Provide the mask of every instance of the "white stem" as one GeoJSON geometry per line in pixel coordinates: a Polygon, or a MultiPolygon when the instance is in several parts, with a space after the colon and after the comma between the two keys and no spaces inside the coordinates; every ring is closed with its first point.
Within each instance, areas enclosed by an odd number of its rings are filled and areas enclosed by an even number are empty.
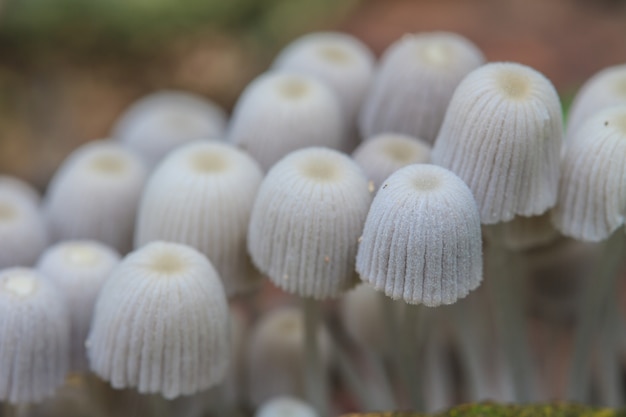
{"type": "Polygon", "coordinates": [[[621,371],[622,371],[619,354],[619,317],[619,309],[616,303],[611,302],[607,307],[607,319],[602,329],[602,334],[600,355],[598,355],[600,374],[599,372],[600,392],[603,405],[614,408],[622,407],[624,404],[624,397],[623,392],[624,388],[621,377],[621,371]]]}
{"type": "Polygon", "coordinates": [[[622,264],[625,237],[624,230],[618,229],[606,242],[600,261],[596,269],[597,273],[594,279],[588,279],[585,292],[574,341],[574,347],[569,378],[568,393],[568,400],[586,403],[589,390],[589,370],[590,358],[596,336],[596,330],[604,320],[606,316],[606,305],[610,303],[616,303],[617,283],[618,273],[622,264]]]}
{"type": "Polygon", "coordinates": [[[309,402],[317,411],[320,416],[329,416],[329,407],[328,390],[326,378],[320,356],[318,340],[318,335],[319,327],[321,322],[319,304],[316,300],[309,298],[303,298],[302,301],[305,331],[305,344],[304,348],[305,368],[305,385],[306,395],[309,402]]]}
{"type": "Polygon", "coordinates": [[[527,403],[533,400],[532,388],[533,384],[532,375],[532,362],[526,324],[521,297],[520,280],[520,263],[516,261],[514,254],[496,245],[492,245],[487,248],[487,265],[491,273],[488,277],[492,286],[492,294],[495,311],[495,316],[498,335],[502,343],[506,360],[510,368],[515,389],[516,401],[522,403],[527,403]]]}

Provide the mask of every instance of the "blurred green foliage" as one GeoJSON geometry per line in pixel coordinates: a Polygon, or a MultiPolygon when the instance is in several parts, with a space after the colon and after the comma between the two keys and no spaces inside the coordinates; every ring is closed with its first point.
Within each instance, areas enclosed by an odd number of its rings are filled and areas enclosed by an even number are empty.
{"type": "Polygon", "coordinates": [[[275,37],[279,34],[296,30],[299,34],[309,24],[317,26],[322,22],[353,8],[359,0],[140,0],[5,0],[6,4],[0,16],[0,42],[36,44],[62,44],[70,49],[111,42],[123,46],[141,38],[143,46],[155,45],[178,34],[206,30],[237,33],[246,32],[262,37],[275,37]]]}
{"type": "Polygon", "coordinates": [[[588,407],[579,405],[556,404],[548,405],[531,405],[527,406],[513,405],[503,405],[484,403],[479,404],[469,404],[458,406],[444,412],[429,415],[425,414],[402,412],[371,413],[363,414],[351,414],[343,417],[626,417],[626,410],[614,410],[588,407]]]}

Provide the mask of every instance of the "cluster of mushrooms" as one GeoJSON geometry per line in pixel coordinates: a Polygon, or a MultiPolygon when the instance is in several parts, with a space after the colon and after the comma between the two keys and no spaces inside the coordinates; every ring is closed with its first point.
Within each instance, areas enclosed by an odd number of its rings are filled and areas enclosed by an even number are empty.
{"type": "MultiPolygon", "coordinates": [[[[327,32],[306,35],[285,47],[268,70],[244,89],[228,121],[225,111],[207,99],[182,91],[160,91],[135,102],[116,122],[109,139],[88,143],[70,154],[52,178],[42,199],[30,185],[10,176],[0,177],[0,398],[5,404],[3,415],[70,416],[58,403],[79,409],[78,416],[138,415],[137,402],[146,414],[186,416],[329,417],[345,411],[399,409],[438,410],[462,401],[491,400],[525,402],[560,398],[546,382],[557,378],[540,374],[528,322],[528,284],[532,275],[569,289],[577,281],[573,359],[565,365],[571,380],[560,399],[588,402],[591,391],[604,393],[594,400],[618,406],[624,394],[619,382],[623,331],[618,299],[626,207],[626,64],[605,69],[587,81],[575,98],[565,128],[559,96],[549,80],[533,68],[512,62],[487,62],[478,47],[458,34],[439,32],[406,35],[389,46],[378,62],[364,44],[348,34],[327,32]],[[598,267],[577,267],[580,259],[597,260],[598,267]]],[[[563,354],[552,348],[552,361],[563,354]]]]}

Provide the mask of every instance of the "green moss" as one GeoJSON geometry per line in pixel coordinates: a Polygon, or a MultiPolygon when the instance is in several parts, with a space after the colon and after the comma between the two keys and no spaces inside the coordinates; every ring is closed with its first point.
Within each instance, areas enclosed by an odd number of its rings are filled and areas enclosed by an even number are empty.
{"type": "Polygon", "coordinates": [[[577,405],[560,404],[523,406],[515,405],[502,405],[487,403],[469,404],[458,406],[444,412],[430,415],[426,414],[402,412],[398,412],[358,414],[351,414],[343,417],[626,417],[626,410],[614,410],[588,407],[577,405]]]}

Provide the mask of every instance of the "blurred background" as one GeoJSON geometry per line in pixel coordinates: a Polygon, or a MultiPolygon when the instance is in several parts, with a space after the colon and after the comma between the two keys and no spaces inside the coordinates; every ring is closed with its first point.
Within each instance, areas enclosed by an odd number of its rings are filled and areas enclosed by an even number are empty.
{"type": "Polygon", "coordinates": [[[566,104],[582,82],[603,67],[626,62],[626,1],[622,0],[0,0],[0,171],[18,176],[44,188],[51,174],[70,151],[85,141],[106,137],[114,120],[132,101],[154,90],[172,88],[194,91],[211,98],[230,110],[242,90],[251,79],[266,69],[277,52],[292,39],[305,33],[320,30],[342,30],[360,38],[379,56],[389,44],[407,32],[443,30],[458,32],[476,43],[490,61],[503,60],[520,62],[536,68],[553,81],[566,104]]]}

